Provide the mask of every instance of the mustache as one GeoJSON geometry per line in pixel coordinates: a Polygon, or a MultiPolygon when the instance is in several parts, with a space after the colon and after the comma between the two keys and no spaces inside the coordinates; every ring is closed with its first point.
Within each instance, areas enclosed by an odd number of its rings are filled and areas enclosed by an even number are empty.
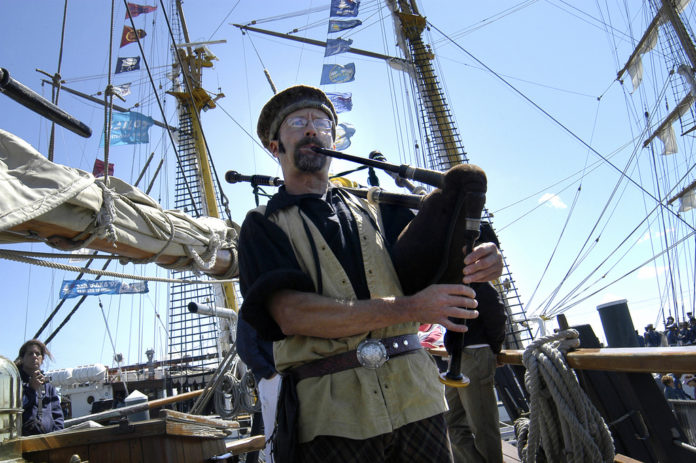
{"type": "Polygon", "coordinates": [[[320,147],[324,148],[328,145],[326,145],[317,137],[311,136],[306,136],[302,138],[297,142],[296,147],[298,148],[313,144],[320,147]]]}

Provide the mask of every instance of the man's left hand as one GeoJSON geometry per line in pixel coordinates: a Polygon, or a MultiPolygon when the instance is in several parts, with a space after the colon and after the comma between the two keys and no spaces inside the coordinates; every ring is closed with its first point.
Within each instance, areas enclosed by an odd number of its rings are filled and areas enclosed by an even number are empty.
{"type": "Polygon", "coordinates": [[[463,283],[466,284],[477,282],[485,282],[495,280],[501,276],[503,268],[503,264],[502,255],[495,244],[489,242],[477,245],[470,254],[464,258],[463,283]]]}

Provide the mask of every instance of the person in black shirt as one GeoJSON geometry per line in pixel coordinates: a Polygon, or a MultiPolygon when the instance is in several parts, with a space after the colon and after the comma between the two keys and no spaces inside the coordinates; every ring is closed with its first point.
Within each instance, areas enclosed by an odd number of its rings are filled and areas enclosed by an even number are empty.
{"type": "MultiPolygon", "coordinates": [[[[250,211],[241,228],[239,244],[240,284],[244,300],[240,315],[264,338],[274,342],[274,359],[277,370],[284,375],[281,396],[295,385],[299,403],[297,427],[300,459],[306,461],[354,461],[358,453],[365,461],[452,461],[444,418],[444,398],[437,371],[429,355],[422,350],[416,334],[420,323],[437,323],[453,330],[466,331],[465,327],[452,321],[449,317],[469,319],[477,317],[475,293],[466,283],[489,281],[500,276],[503,261],[495,244],[481,245],[468,255],[461,284],[432,284],[413,294],[403,295],[389,250],[399,233],[413,217],[412,212],[376,206],[330,184],[328,177],[330,160],[311,148],[333,146],[337,116],[330,101],[320,89],[298,85],[275,95],[262,110],[257,131],[263,144],[280,162],[285,184],[266,206],[250,211]],[[381,345],[393,353],[387,356],[368,355],[369,361],[357,354],[363,346],[381,345]]],[[[276,460],[291,461],[286,454],[276,460]]],[[[279,419],[285,408],[279,404],[279,419]]]]}

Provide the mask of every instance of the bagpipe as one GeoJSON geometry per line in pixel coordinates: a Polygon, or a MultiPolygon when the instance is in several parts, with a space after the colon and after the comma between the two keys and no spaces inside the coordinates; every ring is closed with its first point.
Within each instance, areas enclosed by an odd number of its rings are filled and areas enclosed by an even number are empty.
{"type": "MultiPolygon", "coordinates": [[[[485,202],[487,183],[485,172],[479,167],[471,164],[460,164],[444,172],[404,165],[394,165],[383,161],[373,152],[369,158],[363,158],[336,151],[314,147],[314,152],[380,169],[405,182],[411,179],[437,188],[426,195],[416,194],[388,193],[378,188],[344,188],[348,192],[378,203],[393,204],[419,210],[417,214],[400,234],[392,249],[392,259],[405,295],[413,294],[432,284],[462,284],[465,256],[472,251],[480,233],[481,216],[485,202]]],[[[448,331],[446,335],[446,345],[450,354],[449,370],[439,375],[442,383],[455,387],[467,386],[470,380],[461,373],[461,357],[464,333],[448,331]]],[[[229,170],[224,177],[230,183],[246,181],[254,185],[281,186],[283,182],[281,178],[257,175],[247,176],[229,170]]],[[[472,283],[480,308],[483,301],[498,301],[498,293],[490,283],[472,283]]],[[[466,324],[464,319],[452,319],[455,323],[466,324]]]]}

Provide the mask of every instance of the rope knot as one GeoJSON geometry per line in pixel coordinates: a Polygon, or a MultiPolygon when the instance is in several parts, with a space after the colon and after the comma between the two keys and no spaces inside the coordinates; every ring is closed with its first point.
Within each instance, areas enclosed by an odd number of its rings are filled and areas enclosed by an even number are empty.
{"type": "Polygon", "coordinates": [[[104,182],[97,180],[94,182],[102,189],[103,199],[102,206],[96,217],[96,222],[97,226],[95,231],[100,237],[104,236],[109,242],[114,243],[116,242],[116,231],[113,224],[116,213],[115,202],[115,195],[113,191],[106,186],[104,182]]]}
{"type": "Polygon", "coordinates": [[[579,333],[570,328],[536,340],[527,347],[523,355],[523,363],[526,369],[525,378],[525,386],[530,395],[530,411],[528,427],[525,423],[516,424],[516,432],[526,439],[526,444],[521,445],[520,455],[523,462],[535,463],[543,453],[548,461],[585,462],[613,462],[614,458],[613,442],[608,428],[601,416],[580,386],[574,372],[567,364],[565,357],[568,351],[580,346],[579,333]]]}

